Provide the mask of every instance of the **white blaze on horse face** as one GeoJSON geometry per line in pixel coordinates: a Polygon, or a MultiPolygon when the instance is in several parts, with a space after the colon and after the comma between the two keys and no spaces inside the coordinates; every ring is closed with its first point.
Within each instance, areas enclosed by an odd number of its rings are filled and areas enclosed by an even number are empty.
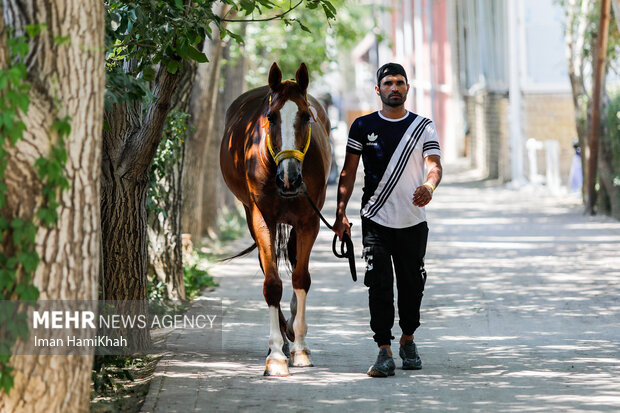
{"type": "Polygon", "coordinates": [[[266,360],[274,359],[285,360],[288,358],[283,353],[282,349],[284,342],[281,333],[279,325],[279,315],[278,308],[269,305],[270,332],[269,347],[271,351],[266,360]]]}
{"type": "Polygon", "coordinates": [[[307,325],[305,320],[306,300],[306,291],[302,289],[294,289],[295,294],[297,298],[297,311],[293,325],[293,329],[295,333],[295,339],[292,350],[297,351],[304,350],[308,349],[305,342],[305,338],[307,331],[307,325]]]}
{"type": "MultiPolygon", "coordinates": [[[[280,111],[281,125],[281,132],[282,146],[281,150],[300,150],[296,147],[295,130],[295,122],[298,110],[297,104],[289,100],[283,106],[280,111]]],[[[287,186],[290,185],[290,181],[294,173],[293,169],[297,167],[297,161],[290,158],[282,161],[283,173],[284,171],[283,181],[287,186]]]]}
{"type": "Polygon", "coordinates": [[[280,111],[281,123],[282,145],[282,150],[293,150],[298,149],[295,145],[295,133],[294,126],[298,108],[294,102],[289,100],[283,106],[280,111]]]}

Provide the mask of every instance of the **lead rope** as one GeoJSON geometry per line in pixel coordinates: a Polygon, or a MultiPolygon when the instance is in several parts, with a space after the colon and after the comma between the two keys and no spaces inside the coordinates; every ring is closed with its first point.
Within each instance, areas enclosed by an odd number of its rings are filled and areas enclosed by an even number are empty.
{"type": "MultiPolygon", "coordinates": [[[[355,263],[354,247],[351,239],[348,233],[344,231],[339,254],[336,248],[336,243],[339,236],[335,233],[332,244],[332,251],[337,258],[348,258],[351,275],[354,282],[357,282],[357,277],[355,263]]],[[[304,183],[303,191],[314,211],[328,228],[333,231],[333,227],[326,220],[314,203],[308,193],[304,183]]]]}

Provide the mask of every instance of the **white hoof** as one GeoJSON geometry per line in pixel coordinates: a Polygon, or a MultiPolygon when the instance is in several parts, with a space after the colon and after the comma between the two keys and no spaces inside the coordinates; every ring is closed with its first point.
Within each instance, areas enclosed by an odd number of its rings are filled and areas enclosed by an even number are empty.
{"type": "Polygon", "coordinates": [[[313,367],[312,363],[309,356],[310,352],[309,350],[291,350],[291,356],[289,362],[290,366],[297,367],[313,367]]]}
{"type": "Polygon", "coordinates": [[[266,367],[264,372],[264,376],[268,376],[283,377],[290,375],[286,359],[268,359],[266,363],[266,367]]]}

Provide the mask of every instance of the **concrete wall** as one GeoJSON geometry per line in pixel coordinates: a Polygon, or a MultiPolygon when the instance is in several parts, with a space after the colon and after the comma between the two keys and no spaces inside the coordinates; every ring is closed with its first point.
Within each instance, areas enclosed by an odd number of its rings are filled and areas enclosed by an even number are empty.
{"type": "MultiPolygon", "coordinates": [[[[571,164],[574,153],[572,142],[577,135],[574,116],[574,107],[571,93],[547,94],[524,94],[523,101],[523,133],[524,139],[533,138],[542,141],[553,139],[560,143],[560,172],[563,186],[567,184],[571,164]]],[[[545,168],[544,153],[538,153],[538,169],[540,174],[545,174],[545,168]]],[[[525,163],[526,175],[528,172],[528,164],[525,163]]]]}

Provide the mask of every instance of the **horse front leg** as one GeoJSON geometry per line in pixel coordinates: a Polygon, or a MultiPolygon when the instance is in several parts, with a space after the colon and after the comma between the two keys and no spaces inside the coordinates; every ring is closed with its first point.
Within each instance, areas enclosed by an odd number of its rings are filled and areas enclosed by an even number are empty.
{"type": "Polygon", "coordinates": [[[266,359],[265,376],[289,376],[288,363],[288,359],[283,350],[284,339],[283,339],[280,327],[280,302],[282,294],[282,282],[277,271],[275,244],[275,225],[268,225],[257,207],[251,211],[251,222],[247,223],[251,225],[253,234],[258,247],[260,263],[265,276],[263,288],[263,294],[267,303],[269,311],[269,346],[270,352],[266,359]]]}
{"type": "Polygon", "coordinates": [[[297,264],[293,272],[292,277],[293,287],[296,300],[296,312],[293,324],[293,329],[295,334],[295,338],[291,352],[290,366],[298,367],[313,367],[310,357],[310,351],[307,346],[305,339],[307,333],[306,310],[306,300],[311,282],[310,275],[308,269],[311,250],[319,231],[319,222],[317,218],[316,222],[309,223],[305,225],[297,230],[297,264]]]}

